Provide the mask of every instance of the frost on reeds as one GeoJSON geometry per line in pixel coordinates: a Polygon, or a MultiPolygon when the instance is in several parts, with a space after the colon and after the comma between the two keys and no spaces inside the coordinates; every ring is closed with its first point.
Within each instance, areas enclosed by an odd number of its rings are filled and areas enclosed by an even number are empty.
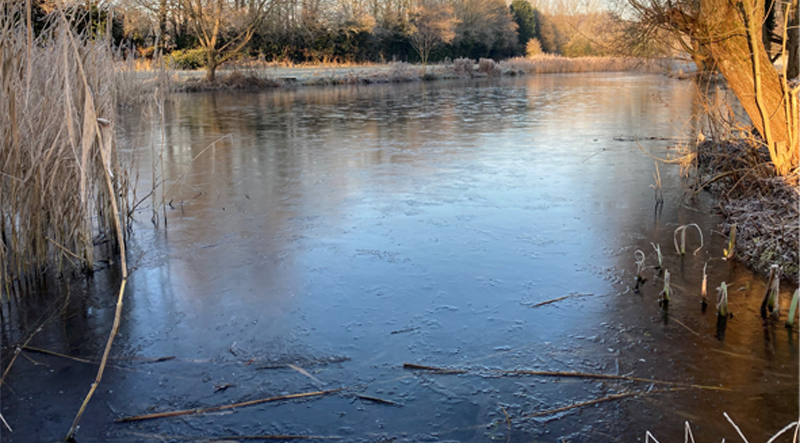
{"type": "Polygon", "coordinates": [[[114,200],[121,214],[127,212],[130,185],[127,162],[117,151],[114,126],[116,119],[116,83],[113,55],[105,36],[75,36],[64,17],[57,14],[49,18],[46,27],[35,36],[25,13],[25,2],[0,0],[4,13],[0,15],[0,138],[0,273],[4,292],[9,290],[14,280],[52,269],[59,270],[68,262],[91,270],[94,262],[94,241],[102,235],[116,245],[114,200]]]}
{"type": "MultiPolygon", "coordinates": [[[[792,441],[796,442],[798,433],[800,432],[797,420],[787,425],[767,440],[766,443],[771,443],[778,441],[779,437],[788,432],[794,430],[794,438],[792,441]]],[[[725,411],[723,414],[727,421],[732,425],[742,441],[745,443],[750,443],[740,428],[725,411]]],[[[684,426],[684,443],[695,443],[696,441],[691,430],[689,422],[687,421],[684,426]]],[[[660,443],[650,431],[645,431],[645,443],[660,443]]],[[[722,439],[723,443],[726,439],[722,439]]]]}
{"type": "Polygon", "coordinates": [[[674,243],[677,253],[681,255],[685,255],[686,235],[686,230],[690,227],[695,227],[699,234],[700,241],[700,245],[693,253],[694,256],[701,250],[704,245],[702,231],[698,225],[693,223],[694,224],[683,225],[678,227],[674,232],[674,243]],[[680,247],[678,246],[678,242],[677,238],[679,233],[681,238],[680,247]]]}
{"type": "Polygon", "coordinates": [[[760,310],[762,318],[766,318],[770,314],[775,317],[778,317],[780,308],[779,302],[780,284],[781,273],[779,265],[771,265],[769,273],[769,277],[766,289],[760,310]]]}
{"type": "Polygon", "coordinates": [[[658,60],[629,57],[583,57],[571,58],[550,54],[542,54],[531,58],[519,57],[509,59],[500,63],[501,68],[508,70],[520,71],[530,74],[555,73],[602,72],[631,71],[642,72],[661,72],[665,69],[658,60]]]}

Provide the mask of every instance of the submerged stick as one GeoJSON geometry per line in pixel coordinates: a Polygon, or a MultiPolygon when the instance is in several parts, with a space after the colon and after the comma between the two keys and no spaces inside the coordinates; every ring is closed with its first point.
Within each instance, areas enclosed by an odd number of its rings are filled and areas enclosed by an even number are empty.
{"type": "Polygon", "coordinates": [[[553,299],[538,303],[532,306],[533,307],[538,307],[554,303],[568,298],[580,296],[585,296],[594,295],[592,294],[572,293],[564,296],[553,299]]]}
{"type": "MultiPolygon", "coordinates": [[[[503,375],[526,375],[552,377],[581,378],[619,380],[677,386],[707,390],[726,391],[731,391],[727,388],[689,384],[662,380],[619,375],[577,372],[561,371],[510,370],[490,370],[485,372],[503,375]]],[[[469,373],[471,371],[438,367],[417,365],[404,363],[404,367],[411,369],[419,369],[439,373],[469,373]]]]}
{"type": "Polygon", "coordinates": [[[318,385],[320,385],[316,387],[321,387],[327,384],[325,383],[320,380],[309,373],[304,369],[292,364],[287,364],[288,367],[305,376],[309,378],[313,381],[318,385]]]}
{"type": "Polygon", "coordinates": [[[80,358],[58,353],[53,351],[27,346],[23,346],[22,349],[30,352],[34,352],[49,355],[67,359],[83,363],[92,364],[96,364],[97,362],[92,361],[80,358]]]}
{"type": "Polygon", "coordinates": [[[403,369],[419,370],[423,370],[435,372],[448,374],[453,373],[467,373],[467,370],[455,369],[442,368],[429,366],[421,365],[410,363],[403,363],[403,369]]]}
{"type": "Polygon", "coordinates": [[[361,399],[384,404],[396,406],[400,407],[404,406],[402,404],[394,401],[381,398],[375,397],[359,394],[355,396],[361,399]]]}
{"type": "Polygon", "coordinates": [[[327,395],[345,390],[347,388],[338,388],[336,389],[310,392],[265,398],[226,405],[203,408],[189,409],[126,417],[114,421],[118,423],[122,423],[154,419],[207,413],[255,405],[264,403],[310,397],[327,395]]]}

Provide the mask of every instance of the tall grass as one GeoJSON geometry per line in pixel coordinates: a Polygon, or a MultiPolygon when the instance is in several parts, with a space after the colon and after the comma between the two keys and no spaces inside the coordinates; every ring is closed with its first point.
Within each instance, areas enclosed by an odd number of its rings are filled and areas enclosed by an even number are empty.
{"type": "Polygon", "coordinates": [[[50,16],[44,30],[34,36],[30,15],[30,2],[0,0],[4,13],[0,15],[0,189],[0,275],[4,292],[10,291],[14,281],[39,274],[49,269],[62,269],[67,262],[90,270],[94,264],[95,244],[107,240],[119,245],[119,233],[126,231],[125,215],[129,206],[129,166],[117,149],[114,129],[118,96],[113,54],[107,36],[82,36],[74,34],[68,22],[75,18],[59,11],[50,16]]]}

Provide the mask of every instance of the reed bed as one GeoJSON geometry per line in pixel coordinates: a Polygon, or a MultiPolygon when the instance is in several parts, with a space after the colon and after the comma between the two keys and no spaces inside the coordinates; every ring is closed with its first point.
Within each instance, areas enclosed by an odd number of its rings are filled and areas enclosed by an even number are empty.
{"type": "Polygon", "coordinates": [[[629,57],[582,57],[570,58],[552,54],[543,54],[532,57],[517,57],[503,61],[499,64],[503,70],[509,70],[520,71],[527,74],[563,73],[600,72],[612,72],[629,71],[655,73],[665,72],[666,68],[660,60],[629,57]]]}
{"type": "Polygon", "coordinates": [[[78,36],[70,29],[68,13],[54,13],[43,30],[34,35],[25,2],[0,0],[4,13],[0,15],[0,144],[0,275],[3,291],[10,293],[15,283],[39,275],[48,270],[65,270],[65,264],[91,270],[95,261],[95,246],[101,243],[119,244],[118,232],[127,232],[126,219],[117,215],[127,213],[130,187],[129,162],[118,152],[114,130],[119,90],[114,59],[107,36],[78,36]],[[115,223],[121,223],[123,229],[117,230],[115,223]]]}

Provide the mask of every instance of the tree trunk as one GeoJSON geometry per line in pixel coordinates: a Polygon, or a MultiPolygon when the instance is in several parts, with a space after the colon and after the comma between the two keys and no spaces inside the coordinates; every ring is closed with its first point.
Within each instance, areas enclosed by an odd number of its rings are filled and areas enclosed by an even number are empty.
{"type": "Polygon", "coordinates": [[[743,12],[749,14],[746,20],[759,26],[763,18],[763,0],[757,0],[756,5],[741,6],[752,2],[737,2],[741,9],[737,10],[734,2],[727,0],[703,0],[701,4],[700,18],[693,37],[706,44],[712,59],[741,103],[756,129],[766,141],[771,139],[770,156],[779,175],[784,175],[798,166],[798,151],[796,146],[790,146],[790,124],[784,104],[784,96],[779,75],[771,63],[760,36],[752,41],[748,37],[748,29],[743,18],[743,12]],[[755,66],[759,67],[759,72],[754,71],[755,66]]]}
{"type": "Polygon", "coordinates": [[[218,55],[215,49],[211,49],[206,51],[206,80],[211,83],[215,82],[216,74],[216,70],[218,66],[218,55]]]}
{"type": "Polygon", "coordinates": [[[784,61],[787,63],[787,78],[792,79],[800,76],[800,8],[798,8],[798,0],[794,0],[790,5],[789,11],[786,12],[790,14],[789,20],[789,24],[787,28],[787,46],[788,58],[784,61]]]}
{"type": "Polygon", "coordinates": [[[167,28],[167,0],[160,0],[158,16],[159,26],[159,30],[160,34],[159,36],[160,42],[159,42],[162,53],[165,53],[165,40],[167,28]]]}
{"type": "Polygon", "coordinates": [[[692,59],[695,64],[698,73],[706,75],[716,72],[716,68],[713,65],[713,61],[711,57],[709,49],[705,45],[698,42],[699,41],[694,41],[692,45],[693,52],[691,54],[692,59]]]}

